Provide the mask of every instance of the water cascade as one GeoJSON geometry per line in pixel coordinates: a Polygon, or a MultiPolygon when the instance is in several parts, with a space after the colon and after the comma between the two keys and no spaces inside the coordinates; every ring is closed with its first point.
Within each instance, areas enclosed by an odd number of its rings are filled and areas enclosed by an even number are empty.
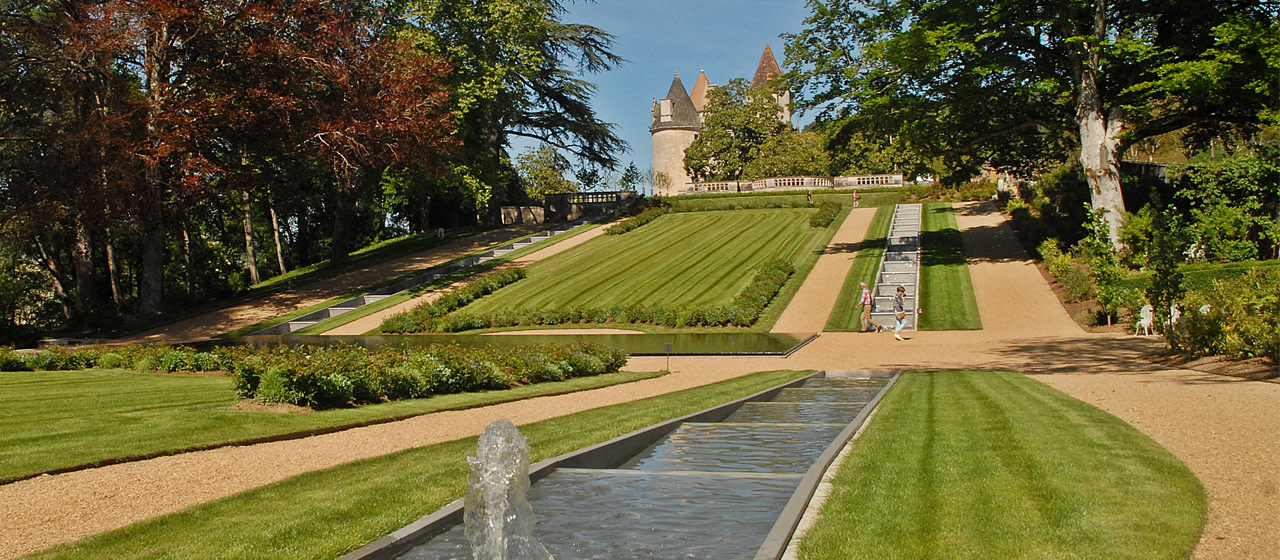
{"type": "Polygon", "coordinates": [[[476,456],[466,458],[472,470],[465,500],[465,532],[475,560],[553,560],[552,556],[532,534],[536,520],[528,500],[529,482],[529,448],[524,437],[511,421],[503,419],[488,425],[479,438],[476,456]]]}

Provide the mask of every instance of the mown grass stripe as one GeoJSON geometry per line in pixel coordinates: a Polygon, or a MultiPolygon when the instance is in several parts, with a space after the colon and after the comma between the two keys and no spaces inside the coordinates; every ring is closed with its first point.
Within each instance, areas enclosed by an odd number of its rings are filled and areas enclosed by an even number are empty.
{"type": "Polygon", "coordinates": [[[802,559],[908,558],[1152,558],[1167,559],[1184,558],[1196,541],[1205,513],[1205,492],[1187,468],[1159,445],[1119,419],[1014,372],[948,371],[907,373],[895,384],[834,481],[834,490],[817,524],[800,543],[802,559]]]}
{"type": "Polygon", "coordinates": [[[797,260],[799,251],[825,230],[813,230],[806,225],[811,209],[782,209],[668,214],[626,235],[596,238],[578,248],[527,267],[528,278],[472,304],[468,311],[479,314],[518,309],[561,309],[569,307],[607,307],[617,304],[641,304],[671,307],[726,305],[750,281],[757,265],[777,256],[797,260]]]}

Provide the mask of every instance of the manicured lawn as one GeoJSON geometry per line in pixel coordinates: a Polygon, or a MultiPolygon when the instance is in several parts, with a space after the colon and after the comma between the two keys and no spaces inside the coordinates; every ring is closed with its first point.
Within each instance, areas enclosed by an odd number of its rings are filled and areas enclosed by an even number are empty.
{"type": "Polygon", "coordinates": [[[1205,491],[1188,468],[1158,444],[1119,419],[1020,374],[1010,372],[948,371],[906,373],[887,396],[834,480],[834,490],[815,527],[801,540],[800,557],[806,560],[919,558],[972,559],[1012,558],[1185,559],[1198,538],[1207,510],[1205,491]]]}
{"type": "Polygon", "coordinates": [[[976,330],[982,327],[962,240],[954,214],[954,209],[950,203],[925,203],[923,207],[921,246],[920,294],[917,306],[923,310],[919,317],[919,330],[976,330]]]}
{"type": "Polygon", "coordinates": [[[790,282],[800,282],[813,264],[803,267],[802,261],[816,260],[816,255],[827,244],[838,223],[829,228],[811,228],[807,223],[813,208],[697,212],[668,214],[643,227],[623,235],[598,237],[574,249],[528,266],[528,278],[473,303],[465,309],[472,314],[520,309],[560,309],[572,307],[607,307],[617,304],[640,304],[669,307],[722,305],[729,303],[754,275],[754,267],[772,258],[783,258],[792,261],[798,271],[790,282]]]}
{"type": "Polygon", "coordinates": [[[860,282],[865,282],[870,286],[874,286],[879,265],[885,250],[885,246],[894,211],[894,205],[879,207],[862,242],[858,245],[856,257],[849,272],[846,277],[839,296],[824,330],[830,332],[857,332],[861,330],[860,311],[859,303],[861,296],[860,282]]]}
{"type": "MultiPolygon", "coordinates": [[[[464,458],[475,450],[475,437],[347,464],[300,476],[32,555],[42,559],[122,559],[139,558],[280,560],[335,558],[377,539],[464,495],[469,470],[464,458]]],[[[531,462],[552,457],[621,435],[642,427],[734,400],[809,373],[781,371],[755,374],[667,395],[591,410],[520,427],[531,447],[531,462]]]]}
{"type": "Polygon", "coordinates": [[[619,373],[523,386],[507,390],[442,396],[306,414],[290,414],[230,410],[238,400],[227,377],[145,374],[116,370],[0,373],[0,482],[36,474],[124,458],[169,454],[180,451],[285,434],[301,433],[417,415],[447,409],[457,409],[593,388],[653,377],[655,373],[619,373]]]}

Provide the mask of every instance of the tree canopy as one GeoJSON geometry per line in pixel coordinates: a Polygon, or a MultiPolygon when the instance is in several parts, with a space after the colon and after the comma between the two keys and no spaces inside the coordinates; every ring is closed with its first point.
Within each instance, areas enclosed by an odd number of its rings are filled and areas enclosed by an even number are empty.
{"type": "Polygon", "coordinates": [[[1172,130],[1251,126],[1275,118],[1280,92],[1280,27],[1275,4],[1229,0],[1172,0],[1164,3],[1123,0],[1051,0],[1046,2],[947,0],[885,0],[860,4],[846,0],[808,0],[810,14],[802,31],[787,38],[788,69],[800,108],[817,111],[819,122],[839,122],[841,128],[875,137],[897,136],[922,153],[943,158],[952,176],[963,177],[985,164],[1012,170],[1040,170],[1071,155],[1084,167],[1094,206],[1103,209],[1114,243],[1124,208],[1118,165],[1127,145],[1172,130]]]}
{"type": "MultiPolygon", "coordinates": [[[[0,223],[0,261],[18,263],[0,276],[6,294],[53,294],[22,305],[47,317],[50,301],[61,307],[63,325],[116,325],[120,316],[148,315],[239,293],[258,280],[257,266],[271,264],[282,270],[324,262],[340,266],[353,246],[441,226],[467,226],[496,215],[496,205],[524,200],[523,185],[506,150],[511,136],[531,137],[597,168],[613,169],[625,147],[612,125],[598,120],[590,104],[595,87],[580,76],[610,69],[624,62],[611,51],[613,37],[599,28],[560,21],[566,10],[559,0],[412,0],[405,2],[342,0],[0,0],[0,223]],[[274,243],[274,254],[253,249],[260,243],[274,243]]],[[[20,312],[0,319],[35,324],[20,312]]]]}
{"type": "Polygon", "coordinates": [[[708,92],[703,127],[697,138],[685,151],[684,165],[692,178],[697,181],[720,180],[735,180],[743,178],[748,165],[762,155],[762,148],[769,140],[792,129],[789,123],[779,119],[780,109],[774,96],[765,90],[752,91],[745,79],[732,79],[727,85],[712,89],[708,92]]]}

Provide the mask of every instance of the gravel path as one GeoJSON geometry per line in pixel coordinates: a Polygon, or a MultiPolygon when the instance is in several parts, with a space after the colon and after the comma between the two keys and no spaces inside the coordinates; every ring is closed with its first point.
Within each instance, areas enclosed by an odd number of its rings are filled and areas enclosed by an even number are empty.
{"type": "Polygon", "coordinates": [[[315,305],[402,275],[436,266],[500,243],[541,230],[543,226],[536,224],[518,224],[454,240],[415,254],[350,270],[327,280],[254,298],[235,305],[176,322],[141,333],[108,342],[129,343],[187,342],[210,339],[216,336],[315,305]]]}
{"type": "MultiPolygon", "coordinates": [[[[491,421],[506,417],[519,424],[714,382],[757,371],[776,369],[934,368],[1004,368],[1018,370],[1118,416],[1164,445],[1195,472],[1210,493],[1210,516],[1194,559],[1280,558],[1280,384],[1246,381],[1157,366],[1144,358],[1161,346],[1155,338],[1083,333],[1067,316],[998,213],[988,204],[961,205],[957,218],[965,241],[984,331],[911,332],[909,341],[899,343],[887,334],[827,333],[788,358],[670,358],[672,375],[622,386],[463,411],[434,414],[410,420],[295,441],[215,450],[33,479],[0,487],[0,559],[129,524],[307,471],[408,448],[475,435],[491,421]]],[[[809,295],[795,299],[786,312],[800,324],[824,322],[834,299],[809,295]]],[[[666,366],[665,358],[632,358],[626,369],[648,372],[666,366]]]]}
{"type": "Polygon", "coordinates": [[[798,291],[771,330],[776,333],[817,333],[823,331],[856,255],[856,245],[863,240],[877,209],[873,207],[853,209],[834,235],[826,251],[822,254],[798,291]]]}

